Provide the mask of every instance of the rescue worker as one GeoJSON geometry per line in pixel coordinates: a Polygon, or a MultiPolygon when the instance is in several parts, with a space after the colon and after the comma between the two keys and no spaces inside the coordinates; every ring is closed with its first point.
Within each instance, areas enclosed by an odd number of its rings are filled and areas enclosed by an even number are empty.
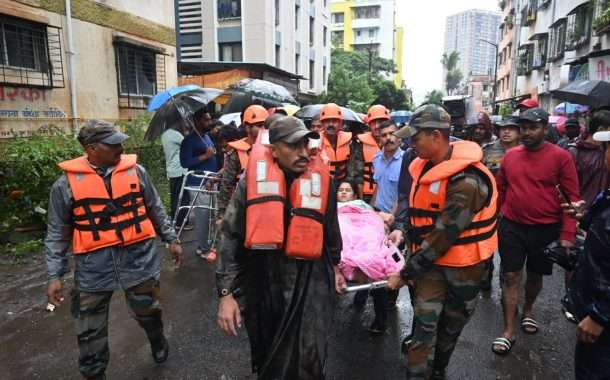
{"type": "Polygon", "coordinates": [[[362,186],[363,180],[364,162],[362,156],[362,149],[357,147],[358,142],[352,139],[352,133],[343,131],[344,118],[342,109],[337,104],[329,103],[322,107],[320,114],[320,121],[322,125],[323,133],[321,154],[324,161],[328,163],[331,176],[336,180],[346,180],[358,186],[362,186]]]}
{"type": "Polygon", "coordinates": [[[236,185],[239,176],[247,166],[249,152],[257,137],[260,129],[263,127],[265,121],[269,116],[267,110],[260,105],[251,105],[244,110],[242,122],[244,126],[247,134],[244,138],[228,143],[230,149],[226,155],[224,165],[222,169],[222,180],[219,186],[219,192],[217,198],[218,215],[221,219],[236,185]]]}
{"type": "Polygon", "coordinates": [[[169,345],[164,335],[159,298],[160,257],[156,248],[155,236],[159,235],[168,244],[177,266],[181,263],[182,249],[157,192],[145,169],[136,163],[136,155],[123,155],[122,143],[129,137],[117,131],[112,123],[93,119],[79,131],[78,139],[85,151],[85,155],[59,164],[65,173],[53,184],[50,195],[45,251],[48,274],[47,296],[50,303],[57,306],[62,303],[63,276],[69,272],[66,254],[69,250],[73,253],[75,268],[71,310],[76,321],[77,339],[80,352],[79,367],[81,374],[88,379],[105,379],[105,371],[109,361],[108,330],[108,318],[109,306],[114,289],[123,289],[133,316],[145,331],[150,343],[154,362],[161,363],[167,360],[169,345]]]}
{"type": "Polygon", "coordinates": [[[379,125],[385,121],[390,120],[390,114],[388,109],[382,105],[374,105],[369,108],[366,119],[371,132],[362,133],[357,136],[358,140],[361,144],[363,161],[363,179],[362,194],[365,201],[370,202],[375,191],[375,186],[373,164],[373,158],[377,155],[380,150],[380,140],[379,125]]]}
{"type": "Polygon", "coordinates": [[[222,241],[216,275],[216,281],[219,298],[218,324],[225,333],[236,336],[243,315],[251,346],[253,370],[259,379],[324,379],[327,340],[330,333],[337,292],[341,292],[345,286],[345,281],[338,268],[342,244],[337,215],[334,185],[326,166],[318,156],[310,159],[307,149],[309,138],[319,138],[319,134],[308,130],[301,120],[291,117],[284,117],[275,121],[268,132],[270,145],[261,144],[262,135],[253,146],[245,176],[241,178],[227,208],[222,225],[222,241]]]}
{"type": "Polygon", "coordinates": [[[487,276],[488,266],[487,262],[497,247],[496,222],[496,208],[497,192],[493,175],[481,162],[482,150],[476,143],[465,141],[450,143],[450,116],[441,106],[430,104],[419,108],[414,112],[410,124],[397,132],[398,138],[410,137],[418,156],[410,165],[409,170],[415,182],[410,190],[409,215],[411,227],[409,232],[410,254],[401,272],[390,274],[388,278],[388,288],[397,289],[409,282],[415,282],[414,331],[412,341],[407,350],[407,371],[409,379],[444,379],[446,369],[460,333],[473,313],[480,289],[480,284],[487,276]]]}

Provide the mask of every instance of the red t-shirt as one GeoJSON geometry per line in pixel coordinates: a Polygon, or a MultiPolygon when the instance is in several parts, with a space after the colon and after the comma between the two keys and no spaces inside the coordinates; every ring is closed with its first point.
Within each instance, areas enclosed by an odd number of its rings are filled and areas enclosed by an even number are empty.
{"type": "Polygon", "coordinates": [[[529,150],[522,145],[509,150],[504,157],[496,178],[498,187],[501,214],[510,220],[518,223],[530,225],[562,223],[561,240],[575,241],[576,223],[575,219],[564,215],[560,206],[562,202],[555,187],[558,183],[572,202],[580,199],[578,178],[574,162],[570,154],[566,151],[550,143],[545,143],[539,150],[529,150]]]}

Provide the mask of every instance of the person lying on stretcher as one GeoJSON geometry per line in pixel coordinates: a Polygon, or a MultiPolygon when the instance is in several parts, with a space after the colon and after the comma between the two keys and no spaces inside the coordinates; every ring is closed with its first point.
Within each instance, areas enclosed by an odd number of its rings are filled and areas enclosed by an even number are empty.
{"type": "Polygon", "coordinates": [[[404,259],[396,246],[388,242],[386,236],[394,218],[392,214],[377,212],[372,207],[362,200],[356,198],[353,185],[348,182],[342,182],[339,186],[337,192],[338,208],[338,215],[343,244],[343,248],[341,260],[339,267],[346,280],[352,282],[368,282],[382,280],[390,273],[400,271],[404,263],[404,259]]]}

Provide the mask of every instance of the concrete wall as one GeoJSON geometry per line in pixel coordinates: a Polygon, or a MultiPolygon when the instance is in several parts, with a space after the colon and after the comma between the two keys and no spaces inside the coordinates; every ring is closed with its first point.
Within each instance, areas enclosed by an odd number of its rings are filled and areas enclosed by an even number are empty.
{"type": "MultiPolygon", "coordinates": [[[[72,19],[75,60],[75,74],[78,121],[94,118],[114,120],[135,117],[145,111],[138,109],[119,108],[118,86],[113,41],[114,36],[120,36],[165,50],[165,82],[166,88],[175,86],[177,82],[177,70],[175,56],[175,46],[154,40],[141,37],[111,28],[79,19],[72,19]]],[[[0,84],[0,137],[10,137],[14,135],[27,135],[35,131],[43,131],[51,125],[69,130],[72,117],[69,92],[66,26],[65,15],[11,1],[0,5],[0,14],[8,14],[25,19],[46,23],[60,28],[64,83],[64,88],[32,88],[17,84],[0,84]]]]}

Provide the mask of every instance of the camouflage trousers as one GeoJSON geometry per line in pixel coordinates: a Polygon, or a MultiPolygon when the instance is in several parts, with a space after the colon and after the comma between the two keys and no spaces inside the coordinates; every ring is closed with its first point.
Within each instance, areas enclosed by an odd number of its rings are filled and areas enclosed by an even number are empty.
{"type": "Polygon", "coordinates": [[[435,266],[429,271],[417,278],[415,290],[414,321],[414,328],[412,341],[408,348],[407,357],[407,379],[431,379],[433,371],[444,371],[448,365],[449,361],[462,330],[469,320],[474,311],[482,282],[486,279],[488,271],[488,265],[486,261],[473,266],[458,268],[435,266]]]}
{"type": "MultiPolygon", "coordinates": [[[[94,378],[103,375],[109,361],[108,330],[108,315],[110,302],[113,295],[113,291],[95,292],[83,292],[75,289],[72,293],[72,314],[76,321],[77,339],[80,353],[79,358],[79,368],[82,375],[86,378],[94,378]]],[[[159,340],[163,335],[162,312],[159,297],[160,290],[159,281],[152,278],[125,291],[125,297],[132,316],[145,331],[149,341],[159,340]]]]}

